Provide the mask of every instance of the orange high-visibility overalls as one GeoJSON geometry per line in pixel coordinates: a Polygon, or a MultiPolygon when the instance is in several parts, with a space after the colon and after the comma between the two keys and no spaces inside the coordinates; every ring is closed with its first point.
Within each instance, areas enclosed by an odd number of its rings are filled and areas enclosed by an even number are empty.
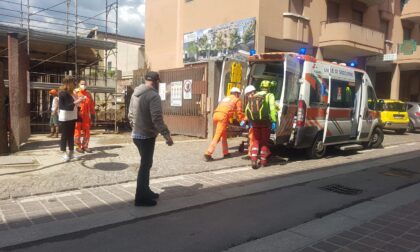
{"type": "Polygon", "coordinates": [[[229,153],[228,149],[227,140],[227,129],[230,119],[236,117],[237,120],[241,120],[245,117],[242,111],[242,104],[241,99],[233,95],[231,95],[224,98],[219,104],[214,113],[213,117],[213,121],[216,126],[216,131],[212,141],[206,153],[206,154],[211,156],[214,152],[217,145],[220,140],[222,140],[223,155],[227,155],[229,153]]]}
{"type": "Polygon", "coordinates": [[[79,104],[80,109],[79,111],[79,115],[82,121],[76,123],[75,130],[75,143],[77,148],[83,149],[87,149],[89,144],[90,136],[90,131],[91,115],[95,115],[95,106],[93,98],[90,92],[86,90],[79,90],[77,97],[86,96],[85,100],[79,104]],[[83,142],[81,140],[83,130],[83,142]]]}

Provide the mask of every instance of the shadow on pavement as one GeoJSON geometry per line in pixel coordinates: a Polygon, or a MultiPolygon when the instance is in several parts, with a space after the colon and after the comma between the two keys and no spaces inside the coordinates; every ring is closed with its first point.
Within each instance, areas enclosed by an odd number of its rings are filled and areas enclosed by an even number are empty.
{"type": "Polygon", "coordinates": [[[172,186],[164,187],[162,188],[163,192],[159,194],[161,199],[170,198],[174,198],[183,196],[183,197],[197,194],[200,190],[202,190],[204,186],[200,183],[197,183],[191,186],[172,186]]]}
{"type": "Polygon", "coordinates": [[[48,149],[52,147],[57,147],[57,149],[59,148],[60,140],[59,138],[49,138],[48,140],[28,142],[22,146],[22,151],[27,151],[43,149],[48,149]]]}

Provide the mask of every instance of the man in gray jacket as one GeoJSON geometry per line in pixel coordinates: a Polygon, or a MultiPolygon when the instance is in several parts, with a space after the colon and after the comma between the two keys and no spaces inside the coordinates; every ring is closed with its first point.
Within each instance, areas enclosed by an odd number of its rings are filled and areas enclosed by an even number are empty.
{"type": "Polygon", "coordinates": [[[170,146],[173,145],[173,141],[171,137],[170,132],[163,119],[161,103],[161,99],[158,93],[159,81],[160,81],[158,72],[148,72],[145,77],[145,83],[135,88],[134,92],[131,98],[128,116],[132,129],[132,135],[133,141],[139,151],[141,159],[139,173],[138,173],[136,193],[135,198],[135,206],[154,206],[157,204],[156,199],[159,198],[159,194],[152,192],[149,186],[150,170],[152,166],[156,138],[159,133],[166,139],[166,144],[170,146]]]}

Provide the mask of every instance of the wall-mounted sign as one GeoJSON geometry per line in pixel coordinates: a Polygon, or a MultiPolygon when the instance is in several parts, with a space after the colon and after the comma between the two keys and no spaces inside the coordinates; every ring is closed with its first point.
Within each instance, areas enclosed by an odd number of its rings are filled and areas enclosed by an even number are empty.
{"type": "Polygon", "coordinates": [[[399,52],[405,55],[413,55],[417,48],[417,42],[414,40],[404,40],[404,41],[399,47],[399,52]]]}
{"type": "Polygon", "coordinates": [[[182,81],[178,81],[176,82],[172,82],[171,85],[171,106],[177,107],[181,107],[182,105],[183,84],[183,82],[182,81]]]}
{"type": "Polygon", "coordinates": [[[183,93],[183,98],[186,99],[192,99],[192,80],[184,80],[183,93]]]}
{"type": "Polygon", "coordinates": [[[162,101],[165,101],[166,99],[166,83],[159,83],[159,94],[162,101]]]}
{"type": "Polygon", "coordinates": [[[223,56],[232,56],[236,54],[240,51],[248,52],[255,49],[255,36],[256,18],[250,18],[217,26],[212,28],[204,29],[185,34],[184,35],[184,42],[183,46],[184,50],[184,63],[188,63],[206,60],[223,56]]]}
{"type": "Polygon", "coordinates": [[[397,59],[397,54],[395,53],[391,53],[393,54],[384,54],[383,57],[383,61],[396,61],[397,59]]]}

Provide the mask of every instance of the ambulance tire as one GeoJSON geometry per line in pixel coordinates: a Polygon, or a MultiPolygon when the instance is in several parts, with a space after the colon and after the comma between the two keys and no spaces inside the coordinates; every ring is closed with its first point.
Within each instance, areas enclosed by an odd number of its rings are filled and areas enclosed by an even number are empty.
{"type": "Polygon", "coordinates": [[[319,159],[323,157],[324,157],[327,148],[326,147],[323,143],[323,138],[321,133],[319,133],[316,138],[312,146],[313,147],[308,148],[307,151],[307,155],[312,159],[319,159]]]}
{"type": "Polygon", "coordinates": [[[362,145],[366,148],[378,148],[381,146],[384,139],[384,135],[383,130],[379,127],[377,127],[373,130],[370,141],[362,145]]]}

